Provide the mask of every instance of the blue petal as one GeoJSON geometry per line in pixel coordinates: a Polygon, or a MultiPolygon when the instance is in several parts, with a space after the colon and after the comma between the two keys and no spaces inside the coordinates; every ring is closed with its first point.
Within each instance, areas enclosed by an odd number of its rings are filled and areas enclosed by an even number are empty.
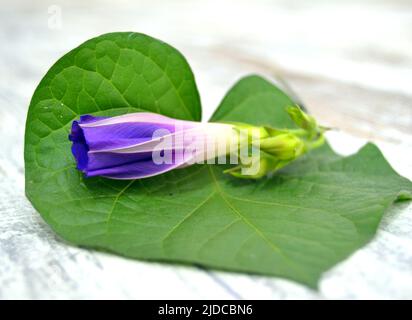
{"type": "Polygon", "coordinates": [[[170,133],[174,133],[174,126],[172,125],[149,123],[119,123],[110,125],[91,127],[83,127],[84,135],[90,150],[91,151],[109,151],[115,149],[127,148],[134,145],[152,140],[153,135],[156,130],[162,129],[166,130],[170,133]]]}
{"type": "Polygon", "coordinates": [[[101,176],[114,179],[138,179],[152,176],[171,170],[180,166],[184,163],[183,162],[175,161],[171,164],[157,164],[153,162],[151,153],[149,153],[149,157],[138,161],[133,161],[129,163],[125,163],[121,165],[114,166],[88,172],[87,175],[88,177],[95,176],[101,176]]]}
{"type": "Polygon", "coordinates": [[[77,165],[77,169],[81,170],[83,171],[87,169],[88,161],[88,153],[89,149],[87,144],[82,130],[79,125],[78,121],[73,121],[72,126],[71,135],[70,133],[69,138],[73,143],[71,149],[74,156],[76,160],[77,165]]]}
{"type": "Polygon", "coordinates": [[[155,131],[161,129],[166,130],[164,134],[174,132],[175,127],[173,122],[169,123],[131,122],[113,123],[104,125],[86,126],[89,124],[104,119],[87,115],[81,116],[80,121],[73,121],[71,131],[69,138],[72,142],[72,152],[77,163],[77,168],[85,173],[87,177],[102,175],[108,177],[119,179],[132,179],[147,176],[154,175],[158,172],[164,172],[181,164],[165,164],[160,165],[153,162],[151,152],[127,153],[117,153],[112,151],[137,145],[144,142],[151,141],[155,131]]]}

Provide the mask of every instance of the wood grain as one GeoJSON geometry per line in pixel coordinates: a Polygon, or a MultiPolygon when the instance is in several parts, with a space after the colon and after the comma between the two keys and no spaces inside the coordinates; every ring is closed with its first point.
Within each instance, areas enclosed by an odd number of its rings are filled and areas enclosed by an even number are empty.
{"type": "Polygon", "coordinates": [[[374,241],[325,274],[318,293],[287,280],[265,277],[210,271],[197,268],[135,261],[74,247],[60,240],[42,220],[24,196],[23,138],[25,118],[31,95],[42,76],[58,57],[89,38],[105,32],[132,30],[149,34],[172,44],[184,53],[193,67],[202,97],[205,120],[209,117],[226,91],[240,76],[250,73],[259,73],[269,77],[281,73],[320,122],[337,129],[329,135],[332,146],[342,153],[351,154],[367,140],[376,142],[395,169],[408,178],[412,179],[412,89],[412,5],[408,0],[384,1],[279,1],[117,1],[115,6],[111,1],[42,1],[4,0],[0,17],[0,39],[2,43],[0,54],[0,110],[2,151],[0,155],[0,298],[40,299],[45,298],[135,298],[139,299],[162,298],[228,299],[249,298],[283,299],[292,298],[412,298],[412,205],[405,203],[394,206],[387,214],[374,241]],[[61,9],[61,27],[55,28],[50,25],[51,16],[48,11],[52,5],[61,9]]]}

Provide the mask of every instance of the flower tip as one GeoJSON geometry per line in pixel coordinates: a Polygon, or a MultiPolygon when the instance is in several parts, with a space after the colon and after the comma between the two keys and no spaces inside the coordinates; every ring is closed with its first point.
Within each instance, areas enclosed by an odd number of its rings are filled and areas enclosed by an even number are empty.
{"type": "Polygon", "coordinates": [[[286,111],[289,115],[290,117],[297,126],[306,130],[312,131],[317,127],[316,120],[311,116],[306,113],[298,106],[288,106],[290,107],[286,107],[286,111]]]}
{"type": "Polygon", "coordinates": [[[74,157],[76,161],[76,165],[77,169],[84,172],[86,170],[88,162],[88,153],[89,149],[85,139],[83,131],[78,121],[73,121],[71,131],[69,135],[69,140],[72,141],[72,145],[71,150],[74,157]]]}

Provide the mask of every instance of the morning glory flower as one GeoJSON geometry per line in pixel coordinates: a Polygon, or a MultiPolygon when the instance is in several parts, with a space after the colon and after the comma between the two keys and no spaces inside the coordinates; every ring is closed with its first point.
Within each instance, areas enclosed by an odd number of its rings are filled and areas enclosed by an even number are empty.
{"type": "Polygon", "coordinates": [[[286,110],[299,128],[295,129],[278,129],[264,126],[260,127],[242,123],[204,123],[174,119],[159,114],[143,112],[111,117],[96,117],[89,115],[82,115],[79,120],[73,121],[69,138],[72,142],[72,152],[77,164],[77,169],[83,172],[86,177],[100,176],[113,179],[138,179],[150,177],[197,163],[216,164],[227,163],[228,158],[231,164],[237,165],[223,172],[236,177],[258,179],[285,166],[308,151],[322,144],[324,128],[317,125],[316,120],[297,107],[291,107],[286,110]]]}
{"type": "Polygon", "coordinates": [[[86,177],[101,176],[114,179],[137,179],[149,177],[195,163],[199,163],[227,154],[227,149],[218,150],[218,145],[230,140],[231,136],[235,134],[234,125],[219,123],[204,123],[179,120],[152,113],[134,113],[115,117],[95,117],[88,115],[81,116],[79,121],[73,121],[69,138],[72,142],[72,152],[75,158],[78,170],[82,171],[86,177]]]}

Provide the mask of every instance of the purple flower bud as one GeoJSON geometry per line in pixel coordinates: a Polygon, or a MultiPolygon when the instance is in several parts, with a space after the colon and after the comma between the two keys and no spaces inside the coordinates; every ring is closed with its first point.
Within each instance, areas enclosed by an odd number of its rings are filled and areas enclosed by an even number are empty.
{"type": "Polygon", "coordinates": [[[72,151],[77,163],[77,168],[83,172],[86,177],[101,176],[114,179],[136,179],[154,176],[168,171],[194,163],[198,163],[227,153],[227,149],[216,148],[216,143],[228,141],[233,133],[233,125],[214,123],[203,123],[179,120],[152,113],[136,113],[113,117],[95,117],[88,115],[81,116],[79,121],[73,121],[71,132],[69,138],[72,142],[72,151]],[[205,147],[212,145],[213,153],[205,147]]]}
{"type": "Polygon", "coordinates": [[[319,147],[324,143],[324,127],[318,126],[315,120],[297,107],[291,107],[287,110],[300,129],[278,129],[263,126],[259,127],[242,123],[204,123],[174,119],[154,113],[136,113],[113,117],[95,117],[88,115],[81,116],[79,121],[73,121],[71,132],[69,138],[72,142],[72,150],[78,169],[84,173],[86,177],[101,176],[114,179],[137,179],[149,177],[196,163],[217,163],[225,163],[230,153],[230,164],[238,165],[225,171],[235,177],[257,179],[282,168],[309,150],[319,147]]]}

